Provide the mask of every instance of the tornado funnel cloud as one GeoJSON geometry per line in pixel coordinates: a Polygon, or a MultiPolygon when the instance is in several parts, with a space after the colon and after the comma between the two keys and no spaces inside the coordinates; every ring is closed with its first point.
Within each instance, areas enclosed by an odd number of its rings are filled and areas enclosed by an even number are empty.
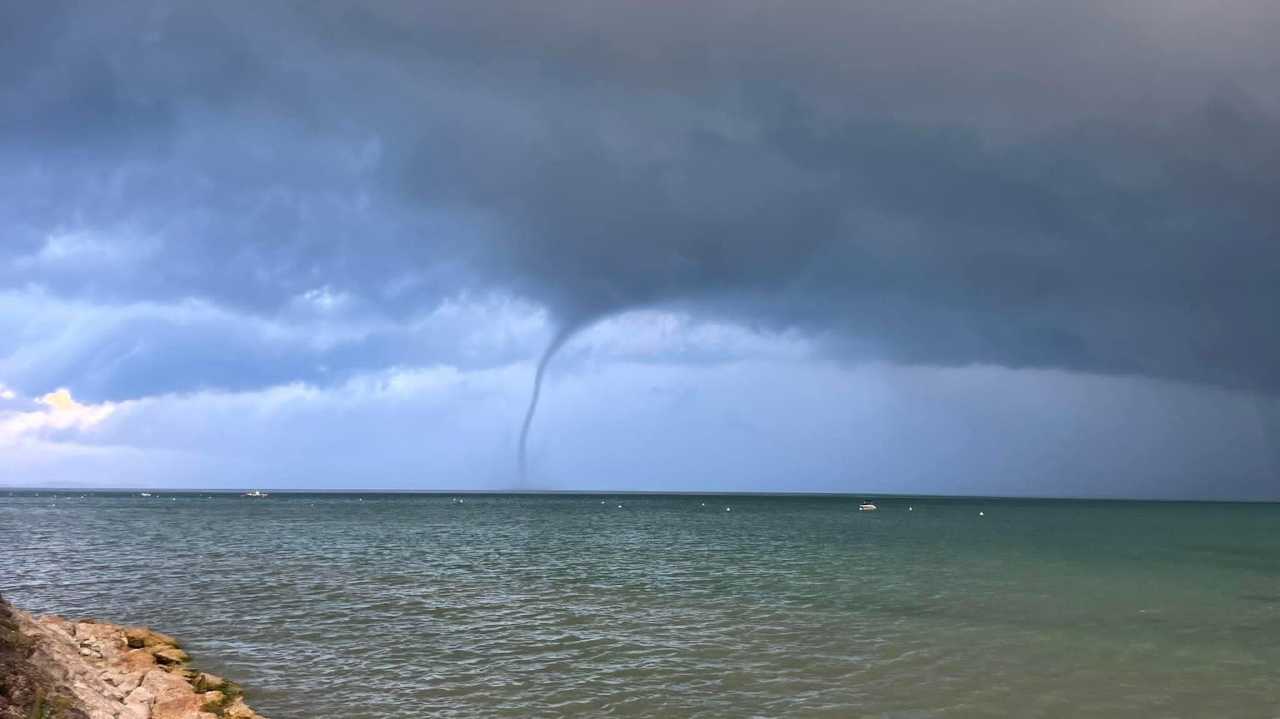
{"type": "Polygon", "coordinates": [[[547,366],[551,360],[559,350],[583,325],[579,323],[571,323],[563,326],[558,330],[545,349],[539,360],[535,375],[529,404],[524,417],[519,440],[518,451],[518,470],[520,482],[524,483],[527,477],[527,443],[530,430],[539,402],[542,384],[547,366]]]}

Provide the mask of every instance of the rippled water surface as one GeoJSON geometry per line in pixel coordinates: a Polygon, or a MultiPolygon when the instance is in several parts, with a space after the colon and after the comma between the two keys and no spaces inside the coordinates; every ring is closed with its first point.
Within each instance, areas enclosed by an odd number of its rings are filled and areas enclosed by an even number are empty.
{"type": "Polygon", "coordinates": [[[1280,715],[1280,506],[884,499],[876,513],[859,513],[856,501],[832,498],[637,496],[383,495],[275,495],[262,501],[226,495],[0,493],[0,591],[26,609],[152,625],[182,637],[201,666],[243,681],[256,708],[274,719],[379,719],[463,716],[815,716],[954,717],[987,716],[1243,717],[1280,715]]]}

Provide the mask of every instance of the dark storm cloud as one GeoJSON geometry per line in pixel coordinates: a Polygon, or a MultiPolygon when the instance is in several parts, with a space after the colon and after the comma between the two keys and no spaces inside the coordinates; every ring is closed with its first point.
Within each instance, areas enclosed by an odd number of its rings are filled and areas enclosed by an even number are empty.
{"type": "Polygon", "coordinates": [[[1280,388],[1280,336],[1270,315],[1280,303],[1280,101],[1272,81],[1280,66],[1280,10],[1267,3],[1098,2],[1064,3],[566,3],[71,4],[7,7],[0,61],[0,188],[5,194],[0,281],[110,302],[201,297],[251,313],[273,317],[299,295],[323,285],[354,294],[388,316],[401,317],[461,291],[492,291],[531,298],[568,326],[636,306],[682,305],[749,323],[811,330],[841,355],[940,365],[983,363],[1137,374],[1273,391],[1280,388]],[[67,248],[114,248],[113,263],[59,263],[48,238],[61,232],[89,238],[67,248]]]}

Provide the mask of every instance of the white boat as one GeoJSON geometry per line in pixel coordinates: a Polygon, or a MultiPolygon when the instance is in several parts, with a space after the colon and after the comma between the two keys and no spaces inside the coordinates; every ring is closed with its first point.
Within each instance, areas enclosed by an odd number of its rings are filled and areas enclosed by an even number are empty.
{"type": "Polygon", "coordinates": [[[859,505],[859,511],[875,511],[879,508],[873,503],[865,501],[859,505]]]}
{"type": "Polygon", "coordinates": [[[241,496],[255,498],[264,498],[269,496],[269,494],[258,490],[252,490],[245,493],[241,496]]]}
{"type": "Polygon", "coordinates": [[[144,492],[140,493],[141,498],[142,497],[150,497],[154,496],[151,493],[147,492],[144,492]]]}

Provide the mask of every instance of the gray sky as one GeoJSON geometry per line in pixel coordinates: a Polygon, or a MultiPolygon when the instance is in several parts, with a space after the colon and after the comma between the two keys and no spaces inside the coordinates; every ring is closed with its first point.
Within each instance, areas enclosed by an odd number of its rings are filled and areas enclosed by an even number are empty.
{"type": "Polygon", "coordinates": [[[567,488],[918,492],[1280,499],[1280,180],[1280,7],[1265,1],[897,2],[547,2],[10,3],[0,8],[0,406],[0,484],[426,488],[567,488]],[[570,338],[551,364],[522,479],[514,461],[537,358],[559,332],[570,338]]]}

